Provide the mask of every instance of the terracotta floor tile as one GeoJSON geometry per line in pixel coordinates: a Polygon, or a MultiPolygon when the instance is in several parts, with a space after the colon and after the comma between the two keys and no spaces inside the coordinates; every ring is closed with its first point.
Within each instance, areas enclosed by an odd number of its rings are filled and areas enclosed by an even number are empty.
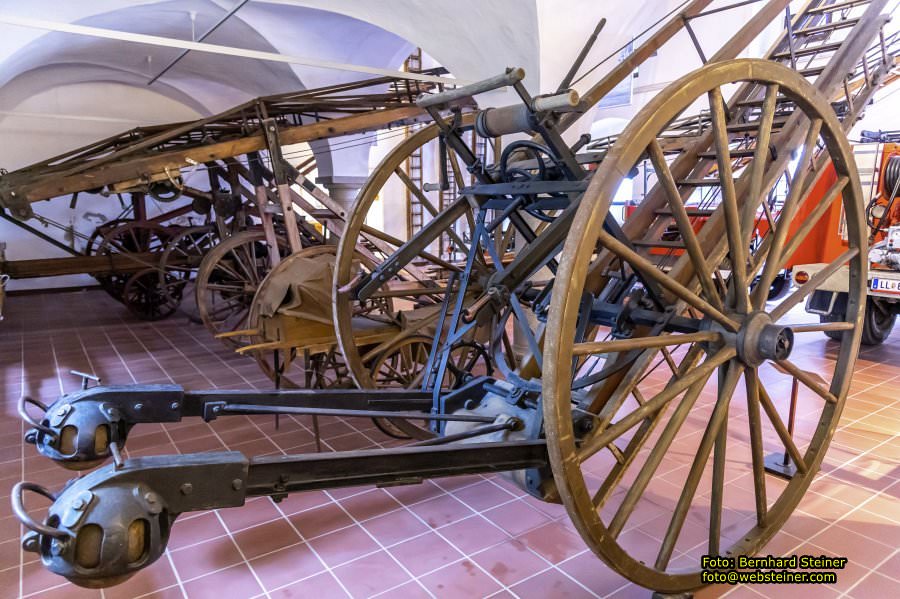
{"type": "Polygon", "coordinates": [[[263,592],[249,568],[244,564],[240,564],[185,583],[184,588],[190,599],[222,599],[224,594],[230,599],[249,599],[263,592]]]}
{"type": "Polygon", "coordinates": [[[344,585],[353,597],[367,597],[392,588],[410,580],[410,575],[393,559],[384,550],[333,569],[333,573],[344,585]]]}
{"type": "Polygon", "coordinates": [[[578,536],[569,531],[566,527],[558,523],[552,522],[535,529],[517,538],[532,550],[550,562],[556,564],[586,550],[585,542],[578,536]]]}
{"type": "Polygon", "coordinates": [[[273,589],[310,576],[324,570],[325,567],[306,543],[299,543],[248,561],[266,589],[273,589]]]}
{"type": "Polygon", "coordinates": [[[593,592],[601,596],[607,595],[622,587],[624,583],[622,577],[607,566],[592,551],[586,551],[559,564],[559,569],[578,581],[593,592]]]}
{"type": "Polygon", "coordinates": [[[297,582],[271,592],[269,596],[273,599],[304,599],[308,598],[323,599],[346,599],[350,596],[340,585],[331,573],[326,572],[301,581],[297,582]]]}
{"type": "Polygon", "coordinates": [[[402,505],[390,495],[381,489],[373,489],[373,490],[341,500],[340,502],[344,509],[354,518],[359,521],[366,520],[373,517],[382,515],[394,510],[402,508],[402,505]]]}
{"type": "Polygon", "coordinates": [[[321,536],[309,541],[310,545],[330,568],[380,549],[377,544],[359,525],[354,525],[347,528],[321,536]]]}
{"type": "Polygon", "coordinates": [[[469,560],[462,560],[423,577],[419,581],[436,596],[441,598],[462,597],[485,597],[502,588],[500,585],[479,569],[469,560]]]}
{"type": "Polygon", "coordinates": [[[284,519],[274,521],[233,533],[233,538],[247,560],[271,552],[302,541],[289,522],[284,519]]]}
{"type": "Polygon", "coordinates": [[[226,531],[216,513],[208,512],[209,513],[188,514],[184,517],[178,518],[172,527],[168,546],[170,550],[174,550],[226,534],[226,531]]]}
{"type": "Polygon", "coordinates": [[[272,501],[265,497],[250,499],[245,505],[241,507],[223,509],[217,510],[228,529],[233,532],[268,521],[276,519],[281,517],[281,513],[276,509],[272,501]]]}
{"type": "Polygon", "coordinates": [[[558,570],[551,569],[510,588],[514,593],[523,599],[542,599],[548,597],[563,599],[580,599],[594,596],[586,589],[558,570]]]}
{"type": "Polygon", "coordinates": [[[375,537],[378,542],[386,547],[428,531],[429,527],[413,514],[405,509],[401,509],[369,519],[362,524],[367,531],[375,537]]]}
{"type": "Polygon", "coordinates": [[[510,535],[481,516],[476,515],[440,528],[438,532],[456,547],[467,554],[471,554],[511,538],[510,535]]]}
{"type": "Polygon", "coordinates": [[[861,599],[866,599],[874,597],[887,597],[896,596],[900,587],[900,582],[882,575],[875,571],[864,578],[854,587],[850,590],[848,594],[853,597],[861,599]]]}
{"type": "Polygon", "coordinates": [[[471,558],[486,571],[505,585],[510,586],[550,566],[546,561],[530,550],[525,544],[518,540],[509,540],[471,556],[471,558]]]}
{"type": "Polygon", "coordinates": [[[464,557],[458,550],[434,532],[430,532],[402,542],[390,548],[389,552],[416,577],[439,568],[464,557]]]}
{"type": "Polygon", "coordinates": [[[473,514],[473,512],[464,504],[450,495],[445,495],[433,498],[411,506],[409,509],[422,519],[430,526],[434,528],[460,520],[473,514]]]}
{"type": "Polygon", "coordinates": [[[204,542],[200,545],[193,546],[171,552],[171,557],[180,578],[186,580],[205,575],[213,571],[242,562],[240,553],[231,538],[224,536],[216,539],[204,542]]]}
{"type": "Polygon", "coordinates": [[[532,508],[519,499],[510,503],[485,511],[483,515],[511,535],[521,534],[549,521],[546,515],[532,508]]]}
{"type": "Polygon", "coordinates": [[[429,592],[424,589],[418,581],[412,581],[394,589],[382,593],[378,595],[378,599],[429,599],[433,597],[429,592]]]}
{"type": "Polygon", "coordinates": [[[338,505],[333,502],[289,516],[290,520],[305,539],[310,539],[345,527],[353,524],[352,518],[338,505]]]}

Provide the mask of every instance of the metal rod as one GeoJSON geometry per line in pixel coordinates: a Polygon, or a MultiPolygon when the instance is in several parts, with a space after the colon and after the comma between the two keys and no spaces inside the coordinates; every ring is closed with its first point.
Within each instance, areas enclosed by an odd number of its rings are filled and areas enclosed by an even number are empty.
{"type": "MultiPolygon", "coordinates": [[[[198,42],[202,42],[228,20],[245,5],[250,1],[248,0],[239,0],[236,6],[229,11],[224,16],[202,35],[197,39],[192,41],[198,42]]],[[[190,52],[190,49],[184,49],[180,54],[167,65],[156,75],[149,80],[147,86],[151,85],[163,76],[190,52]]]]}
{"type": "Polygon", "coordinates": [[[557,92],[558,94],[569,88],[577,72],[581,67],[589,52],[593,46],[606,23],[605,17],[600,20],[595,29],[588,39],[574,62],[558,87],[557,92]]]}
{"type": "Polygon", "coordinates": [[[520,422],[516,420],[511,420],[503,423],[492,424],[476,427],[465,432],[428,439],[409,445],[411,447],[434,446],[447,444],[503,430],[513,430],[520,422]]]}
{"type": "Polygon", "coordinates": [[[467,415],[439,414],[432,414],[425,412],[388,411],[368,410],[348,410],[323,408],[279,406],[275,405],[269,406],[263,406],[244,404],[228,404],[221,407],[220,413],[271,414],[275,413],[320,416],[357,417],[371,418],[376,417],[386,417],[404,419],[454,421],[493,423],[494,417],[467,415]]]}

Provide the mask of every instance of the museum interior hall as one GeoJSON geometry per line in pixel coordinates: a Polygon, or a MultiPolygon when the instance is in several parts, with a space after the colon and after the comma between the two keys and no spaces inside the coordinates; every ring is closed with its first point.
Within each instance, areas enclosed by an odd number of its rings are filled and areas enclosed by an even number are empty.
{"type": "Polygon", "coordinates": [[[894,332],[900,298],[900,0],[388,0],[0,0],[0,597],[13,599],[652,598],[877,598],[898,596],[900,577],[900,344],[894,332]]]}

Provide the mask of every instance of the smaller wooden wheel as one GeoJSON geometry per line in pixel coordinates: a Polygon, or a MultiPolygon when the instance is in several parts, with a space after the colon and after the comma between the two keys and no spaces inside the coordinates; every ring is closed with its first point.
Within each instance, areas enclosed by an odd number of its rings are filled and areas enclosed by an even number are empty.
{"type": "Polygon", "coordinates": [[[218,235],[215,227],[207,225],[196,227],[189,227],[177,233],[170,238],[159,260],[158,278],[160,287],[170,300],[181,299],[189,294],[187,289],[195,280],[197,271],[204,257],[218,243],[218,235]]]}
{"type": "MultiPolygon", "coordinates": [[[[147,267],[152,267],[165,248],[172,234],[170,229],[160,224],[149,221],[113,221],[111,224],[99,227],[96,233],[102,236],[98,243],[96,237],[89,245],[96,256],[110,256],[118,254],[130,254],[145,262],[147,267]]],[[[117,273],[113,272],[95,275],[103,288],[114,298],[121,300],[131,273],[117,273]]]]}
{"type": "Polygon", "coordinates": [[[369,368],[371,376],[377,388],[401,388],[408,389],[415,388],[421,385],[427,364],[432,343],[432,338],[424,335],[414,335],[400,340],[393,345],[388,347],[373,360],[369,368]]]}
{"type": "MultiPolygon", "coordinates": [[[[273,250],[268,249],[263,231],[244,231],[224,240],[206,255],[201,264],[195,281],[197,305],[201,320],[210,332],[216,336],[246,328],[247,317],[257,288],[270,268],[269,251],[278,251],[284,255],[289,251],[286,243],[279,238],[279,247],[273,250]]],[[[236,349],[240,344],[238,340],[227,337],[219,337],[228,346],[236,349]]]]}
{"type": "Polygon", "coordinates": [[[123,289],[121,300],[131,313],[144,320],[153,321],[163,319],[173,314],[177,309],[182,299],[175,277],[168,273],[159,274],[158,268],[147,268],[131,275],[127,280],[123,289]]]}

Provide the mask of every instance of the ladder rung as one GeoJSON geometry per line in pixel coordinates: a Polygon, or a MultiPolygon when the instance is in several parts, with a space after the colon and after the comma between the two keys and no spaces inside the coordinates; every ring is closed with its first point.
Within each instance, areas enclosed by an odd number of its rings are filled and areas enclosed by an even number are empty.
{"type": "MultiPolygon", "coordinates": [[[[821,52],[830,52],[838,50],[843,44],[843,42],[836,42],[828,44],[822,44],[815,46],[801,48],[794,50],[793,55],[795,57],[800,57],[807,56],[821,52]]],[[[791,57],[791,52],[789,51],[774,54],[773,59],[785,59],[791,57]]]]}
{"type": "MultiPolygon", "coordinates": [[[[752,122],[729,124],[726,128],[728,132],[737,133],[742,132],[757,131],[761,122],[757,121],[754,121],[752,122]]],[[[779,128],[787,122],[787,118],[779,118],[773,120],[773,129],[779,128]]]]}
{"type": "Polygon", "coordinates": [[[809,36],[824,32],[832,31],[852,26],[859,22],[860,18],[850,18],[818,26],[801,29],[794,31],[794,36],[809,36]]]}
{"type": "Polygon", "coordinates": [[[838,11],[869,3],[872,0],[850,0],[830,5],[811,8],[805,11],[806,14],[819,14],[838,11]]]}
{"type": "Polygon", "coordinates": [[[648,240],[636,240],[631,243],[638,247],[663,248],[685,249],[684,241],[648,240]]]}
{"type": "Polygon", "coordinates": [[[697,178],[693,179],[683,179],[678,181],[678,184],[681,185],[697,187],[717,187],[721,185],[721,181],[717,178],[713,179],[701,178],[697,178]]]}
{"type": "MultiPolygon", "coordinates": [[[[748,149],[733,149],[729,152],[731,158],[744,158],[753,157],[756,149],[750,148],[748,149]]],[[[719,152],[713,151],[706,151],[704,152],[699,152],[698,155],[701,158],[717,158],[719,152]]]]}
{"type": "MultiPolygon", "coordinates": [[[[765,99],[761,98],[760,99],[740,101],[735,104],[736,107],[761,107],[765,99]]],[[[788,97],[784,96],[777,96],[776,101],[776,105],[786,103],[792,102],[788,97]]]]}
{"type": "Polygon", "coordinates": [[[806,77],[818,76],[825,70],[826,66],[819,66],[800,70],[798,71],[801,76],[806,77]]]}
{"type": "MultiPolygon", "coordinates": [[[[714,213],[714,209],[705,209],[686,207],[685,210],[689,217],[699,217],[710,216],[714,213]]],[[[654,212],[658,215],[669,216],[673,215],[673,211],[667,207],[663,209],[658,209],[654,212]]]]}

